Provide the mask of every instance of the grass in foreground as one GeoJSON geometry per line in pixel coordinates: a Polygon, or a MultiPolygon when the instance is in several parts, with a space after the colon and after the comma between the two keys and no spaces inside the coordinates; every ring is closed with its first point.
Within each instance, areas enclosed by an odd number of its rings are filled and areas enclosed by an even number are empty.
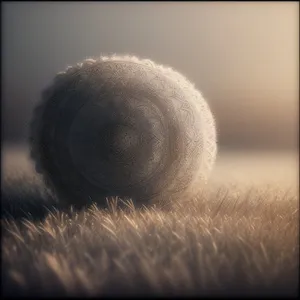
{"type": "Polygon", "coordinates": [[[20,221],[2,219],[2,261],[3,295],[75,296],[128,295],[198,295],[247,296],[254,295],[291,296],[297,294],[299,261],[298,198],[296,194],[278,190],[257,188],[249,189],[231,186],[214,188],[206,191],[193,200],[174,203],[167,209],[152,208],[137,210],[130,201],[120,208],[116,200],[110,202],[108,210],[100,210],[95,205],[84,211],[78,212],[74,211],[64,212],[57,210],[48,214],[44,220],[38,221],[24,219],[20,221]]]}

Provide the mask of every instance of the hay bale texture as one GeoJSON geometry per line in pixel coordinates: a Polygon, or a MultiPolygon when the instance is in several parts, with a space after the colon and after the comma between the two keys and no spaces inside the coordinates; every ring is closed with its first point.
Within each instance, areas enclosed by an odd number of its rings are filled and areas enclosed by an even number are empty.
{"type": "Polygon", "coordinates": [[[82,206],[95,202],[105,205],[107,197],[118,196],[122,198],[130,198],[137,204],[146,204],[155,201],[168,201],[182,197],[193,197],[207,180],[214,163],[217,151],[215,123],[208,105],[202,96],[188,80],[171,68],[159,65],[149,60],[145,60],[130,56],[112,56],[95,59],[88,59],[57,74],[51,86],[43,92],[42,99],[34,111],[30,131],[31,156],[35,162],[36,170],[43,175],[44,181],[65,203],[76,206],[82,206]]]}

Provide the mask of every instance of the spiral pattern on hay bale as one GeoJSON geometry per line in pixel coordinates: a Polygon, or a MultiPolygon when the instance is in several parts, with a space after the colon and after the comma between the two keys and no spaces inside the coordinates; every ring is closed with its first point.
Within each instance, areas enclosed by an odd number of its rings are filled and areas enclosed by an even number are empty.
{"type": "Polygon", "coordinates": [[[136,203],[146,204],[153,201],[165,201],[194,196],[206,181],[215,161],[217,149],[215,123],[208,105],[201,95],[188,80],[173,69],[131,56],[112,56],[86,60],[57,75],[52,85],[43,92],[41,103],[35,109],[30,131],[31,155],[35,162],[37,172],[41,173],[47,185],[51,188],[68,204],[83,206],[92,202],[105,203],[107,197],[118,196],[122,198],[131,198],[136,203]]]}

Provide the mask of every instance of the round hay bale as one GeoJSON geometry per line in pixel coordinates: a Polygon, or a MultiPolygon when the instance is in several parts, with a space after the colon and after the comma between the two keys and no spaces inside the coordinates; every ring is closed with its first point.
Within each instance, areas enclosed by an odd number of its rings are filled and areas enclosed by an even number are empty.
{"type": "Polygon", "coordinates": [[[105,205],[107,197],[131,198],[135,204],[145,204],[157,201],[165,201],[194,196],[205,183],[213,166],[217,153],[215,124],[211,111],[202,96],[189,81],[173,69],[156,64],[149,60],[142,60],[135,57],[123,56],[112,56],[86,60],[81,63],[69,68],[64,72],[57,74],[52,85],[43,92],[42,100],[34,111],[30,132],[31,155],[35,162],[36,170],[42,174],[47,185],[54,190],[65,203],[76,206],[84,206],[94,202],[105,205]]]}

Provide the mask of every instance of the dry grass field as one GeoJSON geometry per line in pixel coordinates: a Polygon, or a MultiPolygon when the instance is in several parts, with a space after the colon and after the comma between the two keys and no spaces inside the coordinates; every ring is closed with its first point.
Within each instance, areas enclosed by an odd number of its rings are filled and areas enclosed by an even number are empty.
{"type": "Polygon", "coordinates": [[[107,209],[99,209],[95,205],[79,212],[71,208],[61,208],[58,201],[43,186],[26,157],[26,150],[10,149],[2,152],[2,214],[1,218],[2,236],[2,295],[53,296],[79,296],[132,295],[157,296],[164,295],[265,296],[296,296],[298,291],[299,255],[299,226],[298,163],[296,158],[262,154],[242,155],[237,153],[221,154],[210,182],[195,199],[183,199],[166,207],[154,206],[135,210],[133,203],[111,198],[107,209]]]}

